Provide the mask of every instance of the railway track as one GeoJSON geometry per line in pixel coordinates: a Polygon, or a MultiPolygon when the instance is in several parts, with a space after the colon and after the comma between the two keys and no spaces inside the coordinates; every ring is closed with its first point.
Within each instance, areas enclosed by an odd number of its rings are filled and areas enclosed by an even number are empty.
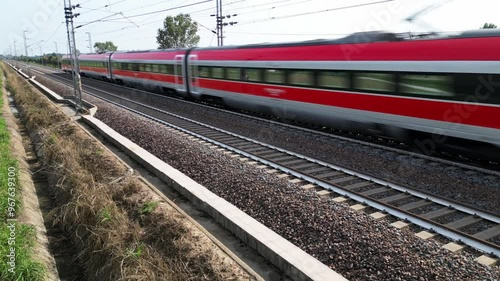
{"type": "MultiPolygon", "coordinates": [[[[385,139],[380,139],[347,132],[332,131],[332,129],[324,128],[317,129],[311,128],[311,125],[299,126],[296,124],[289,124],[282,121],[269,120],[270,116],[255,115],[251,112],[240,113],[235,111],[195,102],[187,100],[183,100],[154,93],[134,88],[133,91],[168,99],[174,100],[179,103],[184,103],[208,109],[221,111],[257,122],[261,122],[267,124],[275,124],[305,134],[313,134],[322,137],[358,144],[376,149],[380,149],[415,158],[419,158],[429,162],[430,166],[438,163],[463,169],[497,177],[500,177],[500,163],[484,162],[479,163],[470,159],[465,159],[455,155],[450,159],[449,154],[442,157],[438,155],[427,155],[413,151],[412,148],[404,144],[398,143],[385,139]],[[465,162],[458,162],[460,160],[465,162]]],[[[49,75],[55,79],[63,78],[53,73],[46,73],[47,69],[39,67],[31,67],[32,71],[49,75]]],[[[109,83],[88,78],[87,82],[97,83],[101,83],[109,86],[109,83]]],[[[115,84],[111,86],[131,90],[131,88],[115,84]]]]}
{"type": "MultiPolygon", "coordinates": [[[[304,182],[303,187],[307,189],[314,189],[321,196],[331,196],[338,202],[354,199],[357,203],[350,207],[360,210],[369,206],[379,211],[371,215],[376,218],[382,217],[387,213],[393,215],[401,220],[394,223],[395,227],[401,227],[406,224],[411,223],[432,231],[423,232],[418,234],[422,237],[430,235],[434,232],[484,252],[500,257],[500,219],[497,215],[479,210],[447,199],[417,191],[409,186],[403,186],[369,176],[356,171],[337,166],[290,151],[264,143],[158,109],[152,106],[144,104],[86,85],[87,93],[151,119],[189,135],[193,138],[221,147],[244,157],[271,167],[296,178],[292,181],[304,182]]],[[[71,84],[59,76],[58,80],[66,84],[71,84]]]]}

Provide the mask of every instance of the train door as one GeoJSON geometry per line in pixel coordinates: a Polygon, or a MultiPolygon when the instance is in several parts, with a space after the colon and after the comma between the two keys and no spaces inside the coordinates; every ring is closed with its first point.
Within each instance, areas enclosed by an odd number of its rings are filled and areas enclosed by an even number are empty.
{"type": "Polygon", "coordinates": [[[174,69],[175,85],[175,89],[180,93],[185,94],[186,92],[186,85],[184,77],[185,72],[183,63],[185,55],[176,55],[174,59],[174,69]]]}
{"type": "Polygon", "coordinates": [[[197,55],[189,55],[188,63],[189,89],[191,94],[195,94],[195,95],[199,93],[199,83],[198,76],[199,78],[198,70],[197,55]]]}
{"type": "Polygon", "coordinates": [[[111,59],[111,57],[113,54],[114,53],[110,53],[106,60],[107,66],[107,77],[109,80],[113,80],[113,67],[111,59]]]}

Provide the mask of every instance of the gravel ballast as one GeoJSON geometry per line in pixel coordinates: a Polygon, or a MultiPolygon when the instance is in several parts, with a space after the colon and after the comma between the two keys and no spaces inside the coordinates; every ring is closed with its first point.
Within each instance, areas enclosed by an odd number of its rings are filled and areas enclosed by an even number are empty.
{"type": "MultiPolygon", "coordinates": [[[[408,230],[398,230],[383,222],[375,221],[365,214],[353,212],[346,205],[334,203],[330,198],[320,198],[310,191],[305,191],[284,179],[280,179],[261,170],[198,143],[190,141],[153,122],[92,98],[86,98],[99,107],[97,117],[117,131],[233,204],[338,272],[350,280],[495,280],[500,278],[500,270],[496,267],[492,269],[480,265],[473,261],[473,257],[467,254],[453,254],[440,248],[436,242],[421,240],[408,230]]],[[[279,132],[267,133],[259,128],[263,136],[290,137],[279,132]]],[[[309,142],[302,143],[300,139],[293,139],[295,144],[299,146],[317,148],[309,142]]]]}
{"type": "MultiPolygon", "coordinates": [[[[305,134],[301,131],[293,130],[278,124],[274,124],[263,121],[256,121],[243,117],[209,108],[198,107],[175,100],[153,95],[147,95],[134,89],[118,88],[111,84],[92,80],[84,80],[88,84],[144,102],[153,106],[166,109],[170,112],[189,118],[257,140],[321,160],[365,173],[381,179],[408,186],[412,188],[454,200],[500,215],[500,178],[493,176],[485,176],[478,172],[472,172],[459,168],[439,164],[435,165],[419,158],[404,156],[382,149],[377,149],[352,142],[319,136],[315,133],[305,134]]],[[[286,108],[281,112],[274,112],[279,116],[286,116],[286,108]]]]}

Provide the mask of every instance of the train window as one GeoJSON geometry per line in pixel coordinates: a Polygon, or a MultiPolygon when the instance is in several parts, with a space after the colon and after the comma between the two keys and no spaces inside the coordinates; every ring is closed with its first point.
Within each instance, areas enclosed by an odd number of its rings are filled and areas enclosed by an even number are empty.
{"type": "Polygon", "coordinates": [[[176,75],[180,76],[184,75],[182,73],[182,66],[180,64],[176,64],[175,67],[176,75]]]}
{"type": "Polygon", "coordinates": [[[241,78],[241,69],[239,68],[227,68],[226,71],[227,79],[234,80],[240,80],[241,78]]]}
{"type": "Polygon", "coordinates": [[[199,69],[199,76],[202,77],[210,77],[210,68],[205,66],[200,66],[199,69]]]}
{"type": "Polygon", "coordinates": [[[245,77],[246,79],[244,80],[255,82],[261,82],[262,80],[261,73],[262,73],[260,69],[245,69],[246,77],[245,77]]]}
{"type": "Polygon", "coordinates": [[[360,90],[367,90],[389,92],[394,92],[396,88],[395,85],[395,75],[391,73],[381,73],[368,72],[364,73],[354,73],[354,88],[360,90]]]}
{"type": "Polygon", "coordinates": [[[138,65],[138,70],[142,72],[145,71],[145,65],[141,63],[139,64],[138,65]]]}
{"type": "Polygon", "coordinates": [[[137,63],[133,63],[132,66],[132,70],[135,71],[139,71],[140,69],[140,65],[137,63]]]}
{"type": "Polygon", "coordinates": [[[145,71],[147,72],[151,72],[152,70],[152,65],[150,64],[145,64],[145,71]]]}
{"type": "Polygon", "coordinates": [[[172,64],[168,64],[167,66],[166,64],[167,74],[174,74],[174,65],[172,64]]]}
{"type": "Polygon", "coordinates": [[[160,72],[159,69],[159,65],[157,64],[153,64],[152,67],[152,72],[159,73],[160,72]]]}
{"type": "Polygon", "coordinates": [[[212,67],[211,70],[211,77],[216,78],[224,78],[224,69],[219,67],[212,67]]]}
{"type": "Polygon", "coordinates": [[[283,70],[273,69],[266,69],[264,73],[265,74],[264,76],[265,82],[276,83],[284,83],[285,81],[285,73],[283,70]]]}
{"type": "Polygon", "coordinates": [[[452,76],[442,75],[424,75],[404,74],[400,75],[399,88],[401,93],[421,95],[430,96],[453,96],[453,86],[454,82],[452,76]]]}
{"type": "Polygon", "coordinates": [[[320,87],[333,88],[339,88],[344,89],[349,88],[349,75],[347,72],[329,71],[321,71],[318,75],[318,84],[320,87]]]}
{"type": "Polygon", "coordinates": [[[167,74],[167,66],[164,64],[160,64],[159,67],[159,72],[163,74],[167,74]]]}
{"type": "Polygon", "coordinates": [[[312,71],[293,70],[289,72],[289,83],[293,85],[300,85],[309,86],[314,85],[314,76],[312,71]]]}

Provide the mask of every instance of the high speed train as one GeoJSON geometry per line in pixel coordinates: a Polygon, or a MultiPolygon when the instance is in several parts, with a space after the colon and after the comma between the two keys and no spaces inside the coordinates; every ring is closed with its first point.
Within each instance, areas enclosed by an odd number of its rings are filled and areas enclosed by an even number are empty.
{"type": "MultiPolygon", "coordinates": [[[[116,83],[166,91],[188,98],[217,102],[231,107],[344,130],[414,143],[428,153],[446,144],[465,150],[486,151],[491,157],[490,148],[500,148],[500,30],[485,29],[444,36],[410,38],[387,32],[372,32],[358,33],[339,39],[277,44],[261,44],[221,47],[176,49],[90,54],[81,54],[79,58],[81,75],[111,81],[116,83]]],[[[63,58],[62,70],[71,71],[68,58],[63,58]]]]}

